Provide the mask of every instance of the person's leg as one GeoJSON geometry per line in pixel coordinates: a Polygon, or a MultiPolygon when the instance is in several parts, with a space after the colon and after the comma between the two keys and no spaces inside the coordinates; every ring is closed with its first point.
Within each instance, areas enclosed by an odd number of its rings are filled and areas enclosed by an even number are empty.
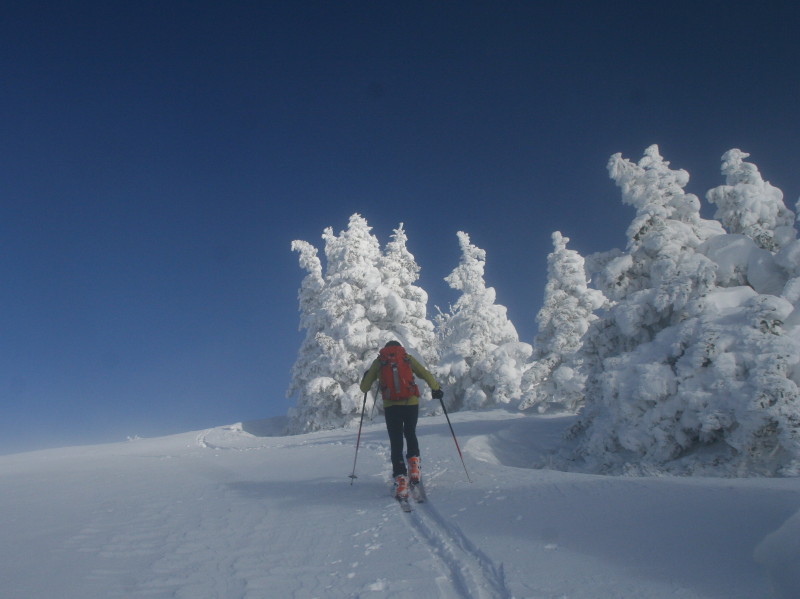
{"type": "Polygon", "coordinates": [[[408,406],[401,406],[404,408],[403,429],[403,433],[406,441],[407,453],[407,457],[419,457],[420,453],[416,432],[416,428],[418,420],[419,409],[419,405],[410,405],[408,406]]]}
{"type": "Polygon", "coordinates": [[[384,409],[385,419],[390,442],[392,467],[393,469],[393,479],[400,475],[406,475],[407,471],[403,453],[404,421],[403,406],[392,406],[384,409]]]}
{"type": "Polygon", "coordinates": [[[410,480],[414,485],[420,481],[420,454],[418,442],[416,434],[416,425],[418,420],[419,406],[415,405],[412,406],[404,406],[405,410],[404,425],[404,437],[406,439],[408,470],[410,480]]]}

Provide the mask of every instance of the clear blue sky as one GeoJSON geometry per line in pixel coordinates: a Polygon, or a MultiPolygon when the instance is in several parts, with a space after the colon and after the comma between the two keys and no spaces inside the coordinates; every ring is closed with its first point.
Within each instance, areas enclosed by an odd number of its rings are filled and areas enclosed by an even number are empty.
{"type": "Polygon", "coordinates": [[[658,143],[665,158],[693,174],[688,190],[700,195],[721,182],[720,156],[733,146],[748,151],[767,179],[783,190],[792,209],[800,192],[798,145],[800,138],[800,10],[795,2],[732,3],[728,2],[280,2],[128,1],[40,2],[6,2],[0,32],[0,452],[179,432],[284,414],[290,404],[284,395],[299,342],[296,294],[303,275],[289,242],[299,238],[317,244],[326,225],[340,231],[354,211],[366,217],[383,244],[401,220],[433,304],[444,307],[456,297],[442,280],[458,262],[457,230],[465,230],[487,253],[487,278],[526,342],[534,336],[552,230],[560,230],[582,254],[621,247],[632,214],[607,176],[606,161],[616,151],[638,161],[647,145],[658,143]]]}

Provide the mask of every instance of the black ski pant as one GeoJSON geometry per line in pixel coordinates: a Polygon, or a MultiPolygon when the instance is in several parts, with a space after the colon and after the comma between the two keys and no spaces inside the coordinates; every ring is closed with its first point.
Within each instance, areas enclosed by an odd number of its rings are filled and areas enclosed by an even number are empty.
{"type": "Polygon", "coordinates": [[[397,405],[385,407],[384,411],[386,424],[389,436],[391,451],[391,458],[394,478],[400,475],[407,475],[407,469],[403,454],[403,443],[404,437],[407,445],[407,457],[415,457],[420,455],[418,441],[416,435],[416,427],[418,419],[419,405],[397,405]]]}

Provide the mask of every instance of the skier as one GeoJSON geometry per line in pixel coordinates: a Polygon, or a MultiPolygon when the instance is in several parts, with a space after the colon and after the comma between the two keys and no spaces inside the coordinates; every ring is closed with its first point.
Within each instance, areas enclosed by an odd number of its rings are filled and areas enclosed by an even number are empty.
{"type": "Polygon", "coordinates": [[[420,483],[420,454],[416,431],[419,409],[419,393],[413,374],[421,377],[430,386],[434,399],[440,399],[444,396],[440,386],[431,373],[406,351],[398,341],[390,341],[384,347],[364,375],[360,384],[361,392],[367,393],[375,381],[380,379],[385,419],[390,442],[395,495],[399,499],[407,499],[409,479],[412,485],[420,483]],[[404,436],[407,446],[408,469],[403,456],[403,444],[404,436]]]}

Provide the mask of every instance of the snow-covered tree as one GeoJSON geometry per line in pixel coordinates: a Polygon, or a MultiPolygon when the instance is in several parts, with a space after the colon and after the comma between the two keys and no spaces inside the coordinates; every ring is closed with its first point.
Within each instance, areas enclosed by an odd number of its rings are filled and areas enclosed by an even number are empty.
{"type": "MultiPolygon", "coordinates": [[[[384,255],[366,220],[356,213],[350,217],[347,229],[336,236],[330,227],[323,232],[326,262],[325,277],[315,250],[308,242],[294,241],[291,247],[300,252],[301,264],[308,272],[300,291],[301,326],[307,332],[294,366],[289,395],[297,397],[295,407],[290,410],[288,431],[294,433],[346,426],[358,417],[364,399],[358,386],[364,372],[387,340],[397,339],[424,357],[433,355],[433,323],[425,322],[426,292],[413,284],[418,277],[419,268],[406,248],[406,236],[401,226],[395,233],[384,255]]],[[[367,409],[371,407],[373,399],[368,397],[367,409]]]]}
{"type": "Polygon", "coordinates": [[[533,362],[523,376],[523,387],[527,393],[520,405],[520,409],[536,408],[539,412],[554,411],[576,411],[583,403],[585,376],[582,359],[578,354],[583,337],[592,321],[597,320],[594,312],[602,306],[605,299],[600,291],[588,287],[583,258],[577,251],[566,249],[570,239],[555,231],[552,235],[554,250],[547,258],[548,275],[543,304],[536,317],[538,331],[533,344],[533,362]]]}
{"type": "Polygon", "coordinates": [[[322,274],[322,266],[317,253],[317,249],[308,242],[297,240],[291,243],[292,250],[299,252],[299,264],[307,273],[303,280],[298,294],[300,317],[300,330],[305,330],[305,336],[292,369],[292,375],[290,385],[287,391],[287,396],[299,395],[305,397],[305,391],[313,380],[331,374],[325,370],[328,363],[322,360],[322,349],[317,340],[317,335],[324,331],[320,300],[325,283],[322,274]]]}
{"type": "MultiPolygon", "coordinates": [[[[381,275],[377,265],[380,254],[379,243],[365,219],[355,213],[349,220],[348,228],[337,236],[329,226],[323,233],[326,261],[325,281],[313,303],[318,315],[314,319],[315,330],[313,342],[303,348],[294,369],[296,378],[303,385],[293,384],[289,391],[297,393],[296,405],[290,412],[288,431],[300,432],[345,426],[356,418],[362,405],[362,397],[358,384],[380,340],[380,329],[370,321],[368,315],[376,289],[381,286],[381,275]],[[314,363],[307,359],[307,355],[314,356],[314,363]]],[[[295,242],[296,246],[310,250],[299,242],[295,242]]]]}
{"type": "Polygon", "coordinates": [[[797,377],[799,344],[785,330],[782,322],[792,307],[778,297],[757,294],[748,287],[714,290],[697,303],[687,319],[666,329],[633,351],[608,361],[601,378],[602,394],[594,394],[590,424],[580,435],[578,453],[592,471],[640,474],[667,472],[676,474],[739,475],[800,474],[800,410],[797,377]]]}
{"type": "MultiPolygon", "coordinates": [[[[689,178],[685,171],[670,171],[655,149],[651,147],[637,166],[616,156],[611,159],[609,172],[623,191],[623,200],[637,207],[626,252],[597,262],[604,265],[597,279],[603,292],[615,302],[601,319],[591,324],[582,351],[592,366],[586,387],[586,404],[572,433],[577,444],[574,456],[596,471],[639,473],[658,472],[724,474],[800,474],[800,407],[798,400],[800,349],[796,333],[784,324],[793,307],[785,300],[736,283],[736,268],[719,259],[727,238],[746,239],[743,235],[725,235],[719,223],[701,220],[695,198],[681,190],[689,178]],[[717,287],[715,273],[723,269],[727,287],[717,287]]],[[[738,262],[746,261],[750,250],[744,249],[738,262]]]]}
{"type": "Polygon", "coordinates": [[[695,251],[704,241],[724,233],[720,223],[701,219],[698,197],[683,190],[690,176],[685,170],[672,170],[654,145],[647,148],[639,163],[633,163],[616,153],[608,163],[609,174],[622,190],[622,202],[636,208],[636,214],[627,231],[627,251],[612,251],[592,260],[601,269],[591,274],[599,289],[611,303],[600,320],[591,324],[591,329],[585,338],[581,354],[588,376],[586,390],[587,406],[582,415],[581,427],[595,419],[595,409],[605,410],[605,374],[620,356],[651,340],[661,330],[683,319],[689,302],[704,295],[714,284],[716,266],[710,259],[695,251]]]}
{"type": "Polygon", "coordinates": [[[613,302],[605,322],[599,325],[607,335],[615,335],[615,341],[600,345],[612,348],[612,352],[628,351],[640,343],[650,340],[658,331],[683,318],[683,311],[690,301],[705,294],[714,285],[716,265],[709,259],[694,250],[706,240],[725,232],[719,223],[700,218],[700,200],[694,195],[683,192],[690,175],[684,170],[672,170],[659,154],[657,145],[648,148],[637,165],[616,154],[609,160],[608,169],[612,178],[622,190],[623,202],[634,207],[637,213],[627,231],[628,241],[626,251],[609,258],[594,278],[600,290],[613,302]]]}
{"type": "Polygon", "coordinates": [[[710,202],[718,204],[716,215],[721,220],[731,234],[715,237],[704,244],[698,249],[718,265],[717,285],[727,287],[746,285],[760,293],[780,296],[794,305],[796,311],[786,319],[788,324],[800,323],[800,245],[793,224],[795,214],[784,205],[782,191],[763,181],[757,167],[742,160],[750,155],[733,148],[722,156],[722,172],[726,177],[726,184],[709,191],[707,195],[710,202]]]}
{"type": "Polygon", "coordinates": [[[459,265],[445,279],[450,287],[462,293],[447,315],[440,313],[437,319],[440,353],[437,375],[447,391],[446,397],[452,409],[475,409],[497,404],[509,404],[521,398],[522,375],[532,352],[531,346],[520,341],[515,327],[507,317],[507,309],[503,306],[495,303],[496,295],[494,288],[487,287],[484,280],[486,252],[471,243],[467,233],[457,232],[462,254],[459,265]]]}
{"type": "Polygon", "coordinates": [[[744,161],[750,155],[738,149],[731,149],[722,156],[722,172],[726,177],[726,184],[710,190],[706,196],[709,202],[718,206],[714,217],[720,220],[729,233],[745,235],[754,241],[758,247],[774,253],[795,239],[794,220],[794,213],[784,205],[782,191],[763,179],[756,165],[744,161]]]}
{"type": "Polygon", "coordinates": [[[387,243],[379,262],[379,266],[383,279],[383,286],[385,313],[376,323],[405,346],[415,351],[423,363],[432,366],[436,363],[436,343],[434,325],[427,315],[428,294],[416,284],[419,278],[420,268],[414,257],[407,248],[407,236],[402,223],[391,235],[391,241],[387,243]]]}
{"type": "Polygon", "coordinates": [[[637,165],[625,159],[619,154],[612,156],[608,166],[611,177],[622,190],[623,202],[634,207],[637,213],[627,232],[628,241],[626,254],[608,264],[600,279],[601,290],[613,300],[635,297],[644,310],[641,314],[633,315],[632,327],[655,324],[670,318],[692,298],[702,294],[714,284],[714,268],[712,262],[694,251],[704,240],[725,233],[719,223],[701,218],[699,198],[683,190],[690,177],[686,170],[671,170],[659,153],[657,145],[652,145],[647,150],[637,165]],[[635,294],[644,290],[643,297],[635,294]]]}

